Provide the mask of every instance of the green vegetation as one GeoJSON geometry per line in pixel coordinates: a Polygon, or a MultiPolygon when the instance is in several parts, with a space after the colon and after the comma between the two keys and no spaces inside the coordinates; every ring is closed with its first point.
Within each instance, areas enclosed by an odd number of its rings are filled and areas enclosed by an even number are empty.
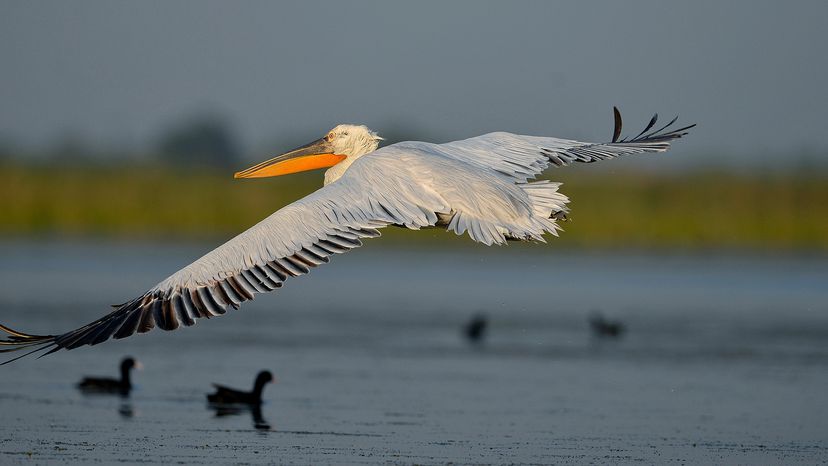
{"type": "MultiPolygon", "coordinates": [[[[565,246],[616,248],[642,248],[655,247],[802,250],[828,250],[828,178],[824,175],[747,175],[695,173],[678,176],[670,174],[615,174],[562,170],[554,173],[555,179],[565,182],[562,191],[570,196],[572,211],[558,245],[565,246]]],[[[236,234],[282,206],[305,195],[322,184],[319,172],[268,180],[234,180],[229,172],[193,171],[182,168],[137,165],[118,167],[25,166],[0,163],[0,235],[11,237],[50,236],[102,236],[132,238],[226,238],[236,234]]],[[[411,233],[389,228],[385,242],[416,243],[429,242],[431,246],[466,244],[436,230],[411,233]]]]}

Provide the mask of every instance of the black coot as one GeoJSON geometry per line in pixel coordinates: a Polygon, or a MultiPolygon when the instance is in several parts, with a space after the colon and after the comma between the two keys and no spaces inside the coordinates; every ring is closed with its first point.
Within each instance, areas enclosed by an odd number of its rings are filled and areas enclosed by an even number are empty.
{"type": "Polygon", "coordinates": [[[468,322],[464,328],[464,334],[469,341],[473,343],[480,343],[485,335],[488,324],[488,320],[486,316],[482,314],[477,314],[468,322]]]}
{"type": "Polygon", "coordinates": [[[590,326],[594,335],[597,337],[608,338],[619,338],[624,332],[626,328],[623,323],[617,320],[611,320],[606,318],[598,311],[593,311],[589,319],[590,326]]]}
{"type": "Polygon", "coordinates": [[[255,380],[253,390],[249,392],[242,391],[215,384],[216,392],[207,395],[208,402],[216,404],[234,404],[257,405],[261,404],[262,400],[261,398],[263,389],[266,384],[274,380],[272,374],[268,371],[262,371],[257,376],[255,380]]]}
{"type": "Polygon", "coordinates": [[[86,377],[78,383],[78,388],[84,392],[89,393],[108,393],[113,394],[128,395],[132,387],[130,373],[133,368],[141,368],[141,364],[129,356],[121,361],[120,370],[121,375],[120,379],[100,377],[86,377]]]}

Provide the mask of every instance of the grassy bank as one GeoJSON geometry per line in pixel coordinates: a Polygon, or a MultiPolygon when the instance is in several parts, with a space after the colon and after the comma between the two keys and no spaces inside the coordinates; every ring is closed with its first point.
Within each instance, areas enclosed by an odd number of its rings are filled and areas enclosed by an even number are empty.
{"type": "MultiPolygon", "coordinates": [[[[617,248],[643,248],[652,247],[828,250],[828,176],[772,176],[696,173],[683,175],[586,173],[578,170],[554,172],[555,179],[565,182],[563,190],[572,200],[572,213],[560,240],[561,245],[617,248]]],[[[233,180],[230,174],[211,171],[191,171],[153,166],[99,167],[21,166],[0,164],[0,235],[20,237],[41,236],[101,236],[131,238],[225,238],[239,232],[280,207],[316,189],[321,183],[320,172],[268,180],[233,180]]],[[[389,229],[387,242],[437,242],[449,245],[458,244],[436,231],[413,233],[389,229]]]]}

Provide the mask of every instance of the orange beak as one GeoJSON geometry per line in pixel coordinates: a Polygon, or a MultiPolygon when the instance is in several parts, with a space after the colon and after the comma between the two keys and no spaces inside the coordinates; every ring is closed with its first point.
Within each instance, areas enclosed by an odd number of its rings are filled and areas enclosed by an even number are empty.
{"type": "Polygon", "coordinates": [[[257,178],[277,176],[322,168],[330,167],[345,159],[345,155],[335,154],[329,142],[323,138],[295,149],[242,171],[235,173],[234,178],[257,178]]]}

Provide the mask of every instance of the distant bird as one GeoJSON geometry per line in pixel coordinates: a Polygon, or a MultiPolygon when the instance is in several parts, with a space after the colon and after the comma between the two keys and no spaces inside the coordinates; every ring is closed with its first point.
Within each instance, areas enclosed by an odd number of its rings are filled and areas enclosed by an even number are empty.
{"type": "Polygon", "coordinates": [[[142,365],[130,357],[123,359],[120,365],[120,379],[100,377],[86,377],[79,382],[77,386],[80,390],[86,393],[107,393],[124,395],[128,395],[132,388],[130,373],[134,368],[141,369],[142,365]]]}
{"type": "Polygon", "coordinates": [[[488,245],[505,244],[507,240],[545,242],[544,234],[558,235],[558,219],[564,218],[569,198],[558,191],[560,184],[545,180],[533,181],[551,166],[560,167],[576,162],[591,163],[630,154],[667,151],[673,142],[695,125],[670,130],[677,118],[655,130],[657,114],[636,137],[621,139],[622,119],[616,107],[612,141],[599,143],[498,132],[444,144],[402,142],[378,149],[381,138],[367,127],[345,124],[334,127],[322,138],[235,174],[236,179],[268,177],[327,167],[323,188],[277,211],[253,227],[175,273],[141,295],[116,307],[114,311],[87,325],[59,335],[31,335],[0,326],[10,336],[0,341],[0,352],[28,349],[28,354],[44,350],[46,354],[146,332],[157,326],[165,331],[193,325],[197,319],[221,315],[260,294],[280,288],[288,278],[308,273],[311,268],[328,262],[330,257],[362,245],[361,239],[378,237],[380,227],[395,226],[417,229],[435,227],[470,236],[472,240],[488,245]]]}
{"type": "Polygon", "coordinates": [[[600,337],[618,338],[623,334],[626,329],[625,325],[621,322],[617,320],[612,320],[606,319],[599,311],[595,311],[590,315],[589,320],[590,326],[594,335],[600,337]]]}
{"type": "Polygon", "coordinates": [[[476,315],[468,322],[464,328],[464,333],[468,340],[473,343],[480,343],[485,335],[488,324],[488,320],[485,315],[481,314],[476,315]]]}
{"type": "Polygon", "coordinates": [[[261,371],[257,376],[254,382],[253,390],[249,392],[242,391],[222,386],[217,384],[213,384],[216,389],[215,393],[207,395],[208,402],[216,404],[230,405],[234,404],[253,405],[260,405],[262,401],[262,393],[265,385],[274,380],[272,374],[268,371],[261,371]]]}

